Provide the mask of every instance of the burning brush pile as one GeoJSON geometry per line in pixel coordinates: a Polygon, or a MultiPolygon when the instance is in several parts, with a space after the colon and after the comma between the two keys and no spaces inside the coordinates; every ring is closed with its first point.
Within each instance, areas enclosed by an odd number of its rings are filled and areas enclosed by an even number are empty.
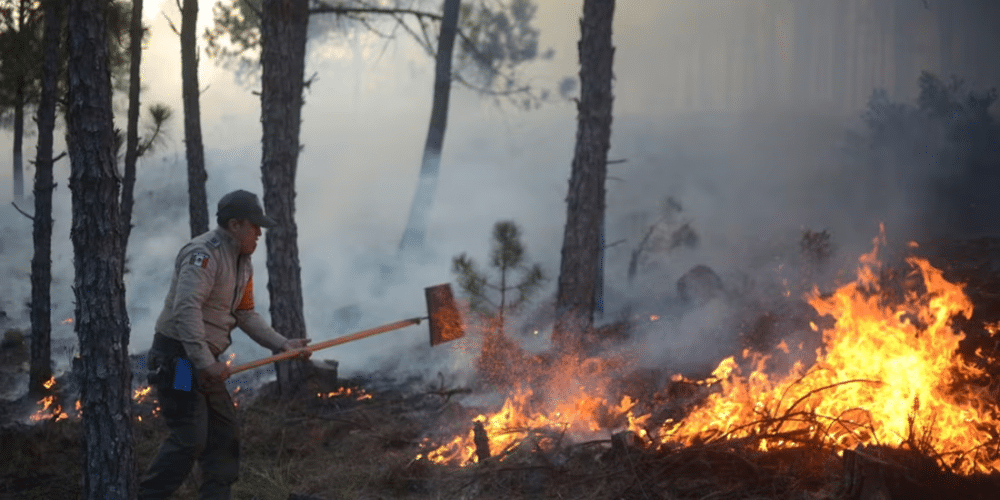
{"type": "Polygon", "coordinates": [[[498,410],[477,415],[457,435],[426,439],[415,463],[453,465],[469,471],[471,494],[486,496],[532,492],[581,498],[885,498],[995,497],[1000,481],[1000,440],[996,384],[990,377],[998,364],[992,338],[998,324],[979,325],[988,341],[964,356],[960,348],[974,310],[961,285],[950,282],[924,258],[907,257],[905,273],[882,268],[877,256],[882,239],[877,239],[874,251],[861,257],[857,279],[827,294],[815,289],[805,298],[817,315],[809,325],[823,345],[814,351],[782,341],[772,354],[747,350],[722,360],[708,378],[696,380],[674,375],[666,381],[627,372],[629,354],[561,359],[532,356],[495,340],[485,348],[505,348],[510,372],[526,371],[498,410]]]}

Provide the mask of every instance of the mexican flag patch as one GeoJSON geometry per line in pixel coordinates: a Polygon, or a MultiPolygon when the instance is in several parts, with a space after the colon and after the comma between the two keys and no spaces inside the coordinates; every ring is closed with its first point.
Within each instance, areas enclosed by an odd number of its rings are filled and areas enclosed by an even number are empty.
{"type": "Polygon", "coordinates": [[[190,258],[189,264],[199,266],[203,268],[207,268],[209,261],[209,255],[202,253],[193,253],[190,258]]]}

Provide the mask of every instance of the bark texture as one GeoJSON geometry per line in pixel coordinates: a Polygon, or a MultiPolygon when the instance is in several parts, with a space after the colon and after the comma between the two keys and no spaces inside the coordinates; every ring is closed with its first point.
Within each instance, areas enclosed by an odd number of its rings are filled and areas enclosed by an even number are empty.
{"type": "Polygon", "coordinates": [[[405,251],[422,249],[425,239],[429,213],[433,203],[439,176],[440,164],[447,121],[452,76],[451,72],[454,42],[456,34],[461,0],[445,0],[436,58],[435,82],[431,116],[423,154],[417,187],[399,249],[405,251]]]}
{"type": "Polygon", "coordinates": [[[44,391],[44,383],[52,376],[51,359],[51,246],[53,222],[52,218],[53,166],[53,133],[55,122],[59,60],[60,33],[63,4],[62,0],[44,0],[42,7],[44,11],[43,54],[41,92],[37,114],[38,138],[36,146],[36,166],[34,186],[34,202],[33,233],[34,251],[31,267],[32,298],[30,316],[32,328],[29,382],[29,390],[36,395],[44,391]]]}
{"type": "Polygon", "coordinates": [[[207,174],[205,166],[204,151],[200,122],[200,108],[198,74],[197,33],[198,0],[183,0],[181,28],[182,95],[183,101],[186,156],[188,168],[189,210],[191,234],[192,238],[209,230],[209,216],[206,189],[207,174]]]}
{"type": "Polygon", "coordinates": [[[118,194],[119,182],[116,171],[107,34],[104,15],[108,0],[72,0],[68,13],[68,77],[67,142],[72,164],[70,179],[73,217],[71,231],[74,254],[75,327],[79,340],[81,363],[81,398],[83,447],[82,496],[87,499],[132,499],[136,494],[131,425],[130,368],[128,356],[129,324],[124,299],[118,194]]]}
{"type": "Polygon", "coordinates": [[[121,203],[122,231],[121,235],[123,256],[127,255],[127,248],[132,226],[132,214],[134,203],[134,189],[136,178],[136,166],[138,154],[138,124],[140,109],[140,76],[143,32],[142,19],[143,0],[132,0],[132,10],[130,22],[130,47],[129,105],[127,115],[126,145],[121,203]]]}
{"type": "MultiPolygon", "coordinates": [[[[266,231],[268,282],[271,320],[274,328],[288,338],[305,338],[306,329],[303,313],[302,289],[295,218],[295,184],[298,154],[308,17],[308,0],[264,0],[262,7],[261,31],[262,37],[262,173],[264,188],[263,202],[266,211],[279,225],[266,231]]],[[[279,390],[284,394],[290,394],[305,374],[306,362],[297,359],[277,363],[279,390]]]]}
{"type": "Polygon", "coordinates": [[[575,150],[567,200],[567,214],[558,283],[556,305],[557,320],[554,326],[553,339],[557,347],[564,350],[573,348],[578,342],[578,338],[591,330],[596,303],[598,276],[603,248],[601,241],[605,207],[605,185],[607,166],[607,154],[610,144],[613,96],[612,89],[614,48],[612,44],[612,26],[615,0],[585,0],[579,46],[581,92],[578,104],[578,124],[575,150]]]}

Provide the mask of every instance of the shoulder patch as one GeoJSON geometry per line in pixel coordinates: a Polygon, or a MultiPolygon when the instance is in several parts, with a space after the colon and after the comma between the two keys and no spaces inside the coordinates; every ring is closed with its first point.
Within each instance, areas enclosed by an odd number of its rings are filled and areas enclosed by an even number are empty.
{"type": "Polygon", "coordinates": [[[218,236],[213,236],[207,243],[208,246],[213,248],[217,248],[221,245],[221,241],[218,236]]]}
{"type": "Polygon", "coordinates": [[[197,252],[191,254],[188,264],[198,266],[202,268],[207,268],[209,263],[210,256],[208,254],[197,252]]]}

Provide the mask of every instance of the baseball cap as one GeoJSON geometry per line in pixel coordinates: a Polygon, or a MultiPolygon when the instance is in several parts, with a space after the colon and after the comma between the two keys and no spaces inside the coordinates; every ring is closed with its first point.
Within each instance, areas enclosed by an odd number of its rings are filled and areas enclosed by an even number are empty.
{"type": "Polygon", "coordinates": [[[219,200],[218,207],[217,216],[220,221],[227,221],[232,218],[242,219],[246,219],[253,223],[262,227],[273,227],[277,225],[276,221],[264,214],[264,211],[257,196],[253,193],[243,190],[236,190],[225,195],[219,200]]]}

